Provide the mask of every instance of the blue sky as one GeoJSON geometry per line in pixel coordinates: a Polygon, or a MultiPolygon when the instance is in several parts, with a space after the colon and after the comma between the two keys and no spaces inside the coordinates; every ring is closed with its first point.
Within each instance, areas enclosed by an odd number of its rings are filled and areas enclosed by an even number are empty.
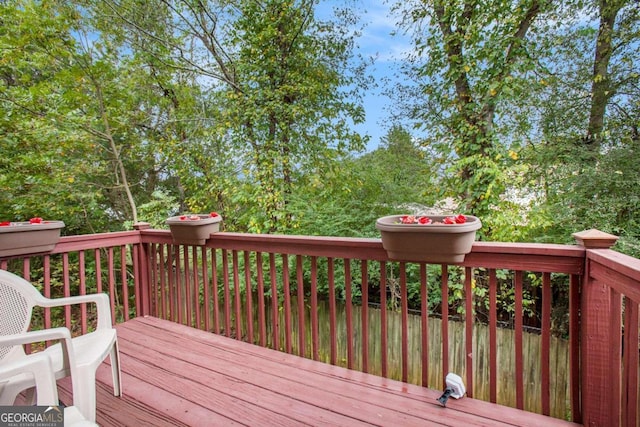
{"type": "MultiPolygon", "coordinates": [[[[372,56],[376,58],[374,64],[370,70],[375,80],[379,83],[379,87],[373,89],[364,97],[364,105],[366,113],[366,122],[354,128],[361,133],[369,135],[370,139],[367,150],[370,151],[378,147],[380,140],[387,132],[389,125],[389,114],[385,109],[391,106],[391,100],[382,93],[383,89],[382,82],[385,77],[393,80],[395,63],[403,58],[404,53],[411,48],[408,38],[400,35],[391,35],[396,29],[395,23],[396,19],[390,15],[388,1],[382,0],[357,0],[348,3],[350,7],[356,7],[361,16],[361,24],[365,25],[362,35],[357,41],[358,52],[364,56],[372,56]]],[[[321,0],[317,8],[317,15],[322,17],[329,12],[334,5],[345,8],[345,2],[338,0],[321,0]]]]}

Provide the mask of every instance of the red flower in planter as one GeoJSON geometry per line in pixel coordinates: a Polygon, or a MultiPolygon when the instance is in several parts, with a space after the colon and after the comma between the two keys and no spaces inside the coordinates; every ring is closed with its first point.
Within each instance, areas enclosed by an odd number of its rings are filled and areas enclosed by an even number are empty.
{"type": "Polygon", "coordinates": [[[461,214],[456,216],[446,217],[443,221],[444,224],[462,224],[466,223],[467,218],[463,215],[461,214]]]}
{"type": "MultiPolygon", "coordinates": [[[[194,221],[202,219],[201,215],[197,215],[193,214],[195,215],[182,215],[178,218],[182,221],[186,221],[189,220],[194,221]]],[[[208,216],[214,218],[219,216],[220,215],[216,212],[211,212],[208,216]]]]}
{"type": "Polygon", "coordinates": [[[418,224],[422,225],[437,224],[462,224],[466,223],[467,219],[465,215],[460,214],[453,216],[446,217],[440,222],[436,222],[434,223],[432,219],[427,216],[423,216],[405,215],[400,217],[400,224],[418,224]]]}
{"type": "Polygon", "coordinates": [[[424,225],[431,224],[432,222],[432,221],[429,217],[423,216],[419,218],[418,219],[418,223],[424,225]]]}
{"type": "Polygon", "coordinates": [[[401,217],[400,220],[402,224],[414,224],[416,221],[415,216],[411,215],[405,215],[401,217]]]}
{"type": "MultiPolygon", "coordinates": [[[[44,224],[48,223],[48,221],[44,221],[43,218],[39,217],[34,217],[27,221],[31,224],[44,224]]],[[[10,221],[2,221],[1,223],[0,221],[0,226],[11,226],[14,224],[10,221]]],[[[16,223],[16,225],[20,225],[18,224],[16,223]]]]}

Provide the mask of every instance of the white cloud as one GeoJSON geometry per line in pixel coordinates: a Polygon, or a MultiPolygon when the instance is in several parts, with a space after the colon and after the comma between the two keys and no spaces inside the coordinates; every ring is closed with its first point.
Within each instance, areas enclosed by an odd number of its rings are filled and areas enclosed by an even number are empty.
{"type": "Polygon", "coordinates": [[[409,39],[401,33],[396,34],[397,30],[396,18],[390,14],[390,7],[379,0],[362,0],[362,18],[363,22],[366,26],[360,39],[360,49],[363,54],[377,54],[377,62],[388,62],[402,59],[407,52],[411,51],[411,44],[409,39]]]}

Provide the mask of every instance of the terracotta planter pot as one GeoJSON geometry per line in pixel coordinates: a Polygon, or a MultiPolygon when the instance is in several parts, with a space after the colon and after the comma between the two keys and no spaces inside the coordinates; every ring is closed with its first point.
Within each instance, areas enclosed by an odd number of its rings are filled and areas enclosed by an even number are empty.
{"type": "Polygon", "coordinates": [[[213,217],[208,214],[202,214],[198,215],[185,215],[172,217],[166,220],[170,228],[174,243],[180,244],[199,245],[204,245],[211,234],[219,231],[220,225],[222,218],[220,215],[213,217]],[[199,217],[199,219],[189,219],[193,217],[199,217]]]}
{"type": "Polygon", "coordinates": [[[60,237],[61,230],[65,225],[63,221],[45,221],[35,224],[28,222],[13,222],[7,226],[0,226],[0,258],[5,257],[27,254],[35,254],[49,252],[54,248],[60,237]]]}
{"type": "Polygon", "coordinates": [[[400,224],[400,218],[404,215],[393,215],[380,218],[376,221],[376,226],[381,232],[383,246],[391,260],[452,264],[463,262],[466,254],[470,252],[475,239],[476,231],[481,228],[481,222],[477,217],[466,215],[467,221],[462,224],[445,224],[439,223],[447,216],[429,216],[432,220],[433,224],[400,224]]]}

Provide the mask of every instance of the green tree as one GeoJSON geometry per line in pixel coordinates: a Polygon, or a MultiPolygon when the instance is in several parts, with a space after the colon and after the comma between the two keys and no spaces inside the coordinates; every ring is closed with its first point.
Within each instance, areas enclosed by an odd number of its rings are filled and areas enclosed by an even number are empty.
{"type": "Polygon", "coordinates": [[[393,125],[382,139],[382,144],[378,149],[357,157],[343,158],[339,167],[335,165],[331,170],[320,173],[309,173],[302,176],[293,198],[293,209],[296,213],[294,227],[295,232],[299,234],[365,237],[379,237],[379,232],[375,227],[375,222],[378,217],[394,213],[411,211],[420,207],[434,206],[436,200],[434,186],[437,174],[437,167],[417,140],[405,129],[399,125],[393,125]]]}
{"type": "MultiPolygon", "coordinates": [[[[12,119],[5,129],[14,128],[6,139],[7,144],[14,143],[20,156],[36,167],[27,172],[16,160],[7,163],[8,211],[13,219],[33,215],[20,212],[38,205],[37,214],[44,216],[42,199],[56,207],[50,216],[66,218],[68,232],[77,231],[75,223],[81,224],[84,231],[101,231],[121,227],[124,222],[131,223],[138,221],[137,207],[151,201],[156,188],[180,197],[182,185],[173,178],[173,172],[181,167],[184,152],[202,158],[208,151],[172,149],[174,163],[170,164],[162,155],[168,151],[166,147],[189,147],[190,139],[209,140],[199,124],[207,120],[195,114],[202,94],[189,74],[170,73],[159,55],[142,55],[126,49],[120,37],[108,37],[100,29],[101,20],[72,4],[64,2],[24,2],[2,9],[7,15],[4,40],[9,49],[5,50],[5,85],[2,89],[3,108],[12,119]],[[59,164],[60,176],[39,164],[45,161],[59,164]],[[26,178],[40,183],[25,190],[20,182],[26,178]],[[54,147],[55,153],[48,155],[39,147],[54,147]],[[63,197],[52,198],[45,195],[65,193],[63,197]],[[19,77],[31,73],[37,78],[19,77]],[[33,29],[48,28],[44,33],[33,29]]],[[[187,184],[204,169],[211,174],[210,162],[190,163],[191,174],[185,173],[187,184]]],[[[163,215],[175,213],[168,206],[163,215]]],[[[210,192],[200,200],[210,200],[210,192]]],[[[224,162],[224,156],[211,157],[224,162]]]]}
{"type": "Polygon", "coordinates": [[[633,254],[640,253],[639,236],[640,228],[636,219],[640,196],[634,183],[639,172],[633,160],[637,155],[639,136],[638,125],[640,118],[640,93],[637,83],[640,72],[640,54],[637,47],[640,36],[640,11],[634,1],[575,3],[553,33],[544,35],[539,61],[547,64],[542,77],[547,84],[529,100],[536,106],[530,111],[538,111],[539,125],[530,139],[532,143],[524,153],[539,195],[537,207],[548,226],[540,230],[535,237],[544,240],[562,241],[568,239],[572,232],[593,228],[598,228],[621,236],[620,249],[633,254]]]}
{"type": "Polygon", "coordinates": [[[18,1],[0,5],[0,143],[3,155],[0,161],[0,211],[6,220],[23,220],[36,216],[65,220],[68,233],[87,229],[87,224],[92,224],[98,229],[106,229],[101,207],[105,201],[104,195],[84,183],[91,180],[97,168],[95,163],[87,160],[95,150],[93,144],[84,140],[85,133],[72,126],[67,126],[67,117],[76,114],[75,110],[66,107],[71,90],[60,90],[59,81],[72,80],[68,64],[73,62],[72,53],[77,44],[69,33],[75,19],[72,15],[56,12],[54,8],[42,6],[30,1],[18,1]]]}
{"type": "Polygon", "coordinates": [[[532,25],[549,6],[548,2],[533,0],[510,2],[465,0],[449,1],[433,0],[425,2],[414,1],[398,3],[395,8],[403,20],[401,25],[413,35],[415,49],[404,68],[412,85],[400,89],[409,92],[411,102],[402,109],[423,128],[429,131],[428,144],[439,152],[448,166],[443,195],[458,198],[468,211],[488,220],[493,208],[499,203],[509,176],[505,173],[510,163],[507,149],[512,145],[517,147],[510,121],[518,121],[517,111],[508,108],[531,89],[531,72],[537,67],[530,54],[537,47],[528,36],[532,25]]]}
{"type": "Polygon", "coordinates": [[[380,148],[364,155],[356,161],[357,167],[363,175],[362,180],[367,183],[361,190],[361,196],[378,206],[384,206],[386,211],[396,213],[401,209],[407,210],[409,205],[433,206],[437,201],[435,187],[439,171],[437,165],[426,150],[420,147],[420,141],[416,139],[403,127],[399,125],[393,125],[382,139],[380,148]]]}
{"type": "MultiPolygon", "coordinates": [[[[363,148],[363,140],[348,126],[363,119],[358,89],[364,83],[362,71],[350,56],[354,38],[349,29],[356,18],[346,10],[341,11],[334,22],[319,22],[314,17],[315,2],[310,0],[284,1],[269,0],[232,3],[215,1],[148,1],[141,9],[135,0],[85,2],[102,21],[102,30],[123,37],[130,49],[162,60],[165,66],[195,76],[204,88],[209,142],[202,151],[232,152],[235,177],[227,170],[215,181],[227,184],[223,193],[229,213],[251,231],[268,232],[290,228],[293,216],[289,202],[299,175],[306,170],[312,170],[351,150],[363,148]]],[[[178,137],[166,147],[168,156],[178,147],[199,149],[205,140],[178,137]]],[[[183,185],[189,180],[184,174],[203,169],[198,165],[186,164],[178,170],[183,185]]],[[[203,181],[207,176],[197,176],[202,187],[207,188],[203,181]]],[[[183,160],[195,160],[187,155],[183,160]]]]}

